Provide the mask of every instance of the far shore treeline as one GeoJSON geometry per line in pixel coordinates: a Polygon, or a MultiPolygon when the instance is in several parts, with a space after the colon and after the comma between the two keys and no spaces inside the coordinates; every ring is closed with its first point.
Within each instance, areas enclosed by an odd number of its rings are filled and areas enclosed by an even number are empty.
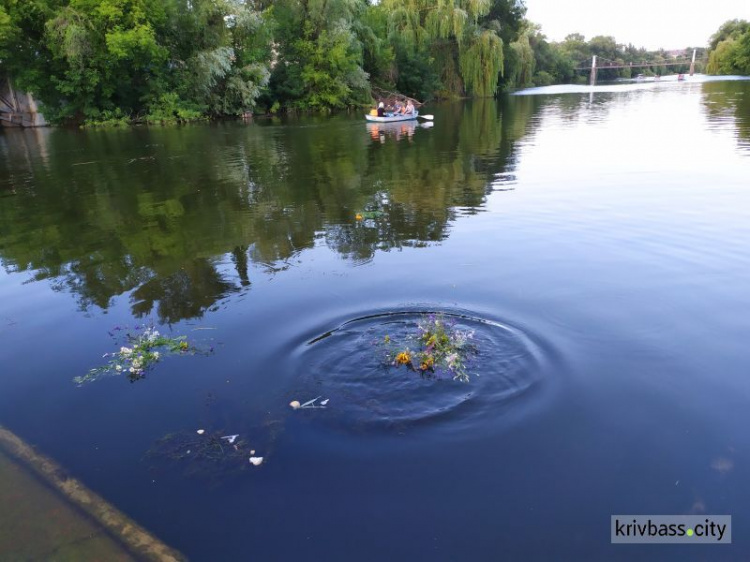
{"type": "MultiPolygon", "coordinates": [[[[380,92],[398,92],[422,100],[493,96],[519,87],[586,82],[588,73],[575,70],[597,55],[602,63],[599,80],[687,71],[688,67],[664,66],[675,54],[663,50],[649,51],[601,35],[588,40],[575,32],[559,43],[547,41],[540,27],[527,19],[524,0],[0,0],[0,76],[9,76],[16,88],[30,92],[40,101],[46,118],[53,123],[89,124],[157,123],[286,111],[324,111],[369,105],[380,92]],[[653,67],[609,69],[605,65],[632,64],[653,63],[653,67]]],[[[720,74],[750,74],[750,23],[736,20],[725,23],[710,40],[709,49],[699,48],[699,70],[720,74]]]]}

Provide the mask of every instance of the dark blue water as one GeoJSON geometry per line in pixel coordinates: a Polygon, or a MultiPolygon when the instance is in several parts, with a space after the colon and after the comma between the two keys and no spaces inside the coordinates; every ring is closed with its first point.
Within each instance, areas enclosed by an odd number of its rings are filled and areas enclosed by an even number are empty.
{"type": "Polygon", "coordinates": [[[696,82],[607,87],[593,93],[555,93],[432,107],[434,127],[408,126],[372,130],[357,115],[187,127],[104,131],[5,131],[0,139],[0,423],[34,444],[165,541],[195,560],[746,560],[748,556],[750,436],[750,290],[750,82],[696,82]],[[374,339],[399,330],[424,312],[444,312],[476,332],[480,351],[467,384],[384,368],[374,339]],[[151,321],[164,333],[184,335],[213,354],[167,358],[136,384],[116,376],[78,387],[71,380],[101,363],[114,344],[107,331],[151,321]],[[732,514],[733,545],[709,547],[610,545],[610,514],[732,514]],[[260,467],[219,465],[206,473],[190,475],[185,464],[147,455],[158,439],[169,433],[200,430],[239,435],[266,460],[260,467]],[[327,409],[291,410],[288,403],[328,396],[327,409]]]}

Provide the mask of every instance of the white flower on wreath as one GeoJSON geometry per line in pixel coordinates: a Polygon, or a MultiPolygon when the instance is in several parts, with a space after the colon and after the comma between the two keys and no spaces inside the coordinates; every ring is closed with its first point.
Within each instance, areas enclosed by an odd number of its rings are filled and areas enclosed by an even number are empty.
{"type": "Polygon", "coordinates": [[[158,331],[152,328],[150,328],[144,333],[145,338],[149,343],[153,343],[159,335],[160,335],[158,331]]]}

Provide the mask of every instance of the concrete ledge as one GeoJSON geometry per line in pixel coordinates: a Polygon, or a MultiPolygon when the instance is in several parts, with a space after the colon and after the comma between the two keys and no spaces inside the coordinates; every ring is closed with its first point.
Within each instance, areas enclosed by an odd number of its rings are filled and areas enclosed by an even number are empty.
{"type": "MultiPolygon", "coordinates": [[[[61,538],[56,546],[57,554],[54,559],[69,559],[59,557],[61,550],[72,548],[77,551],[91,549],[100,552],[102,548],[109,553],[104,559],[119,560],[141,560],[151,562],[181,562],[187,560],[182,554],[163,543],[127,516],[75,479],[68,476],[60,466],[52,460],[40,454],[7,429],[0,428],[0,466],[28,486],[33,481],[16,470],[14,475],[13,461],[30,470],[53,490],[58,493],[60,502],[85,513],[92,521],[91,529],[85,533],[79,525],[77,533],[65,539],[61,538]],[[109,537],[115,538],[112,545],[105,544],[109,537]],[[121,545],[121,552],[116,552],[121,545]]],[[[81,558],[80,552],[72,559],[81,560],[102,559],[100,553],[88,558],[81,558]]],[[[3,506],[3,512],[12,512],[12,506],[3,506]]],[[[47,498],[46,505],[55,504],[54,499],[47,498]]],[[[35,490],[34,495],[38,496],[45,491],[35,490]]],[[[22,493],[18,499],[22,503],[24,498],[22,493]]],[[[65,506],[54,508],[60,510],[65,506]]],[[[30,559],[24,556],[23,560],[30,559]]]]}

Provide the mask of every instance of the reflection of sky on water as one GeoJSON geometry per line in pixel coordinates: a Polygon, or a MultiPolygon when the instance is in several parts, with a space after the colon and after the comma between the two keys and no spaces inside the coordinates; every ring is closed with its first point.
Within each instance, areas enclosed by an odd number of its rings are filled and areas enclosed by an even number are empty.
{"type": "Polygon", "coordinates": [[[678,74],[660,77],[657,81],[654,77],[649,77],[642,80],[636,79],[622,80],[615,83],[599,84],[594,86],[586,85],[564,84],[523,89],[513,93],[514,96],[548,95],[589,93],[617,93],[647,91],[662,88],[669,88],[678,83],[681,88],[693,84],[698,84],[716,82],[739,81],[749,81],[750,77],[736,76],[713,76],[698,74],[692,76],[685,76],[684,81],[678,81],[678,74]]]}

